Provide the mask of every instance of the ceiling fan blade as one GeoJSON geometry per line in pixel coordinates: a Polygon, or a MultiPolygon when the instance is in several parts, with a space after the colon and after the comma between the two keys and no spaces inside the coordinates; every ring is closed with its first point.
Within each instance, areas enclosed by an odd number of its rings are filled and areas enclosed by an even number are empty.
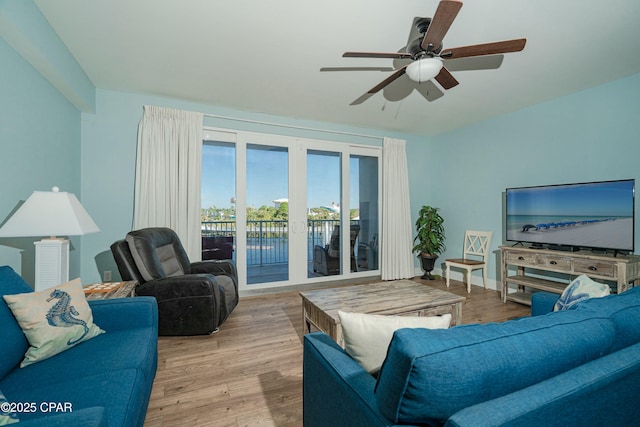
{"type": "Polygon", "coordinates": [[[462,6],[462,2],[458,0],[441,0],[421,44],[422,50],[427,50],[429,45],[433,46],[433,49],[437,49],[442,45],[442,41],[457,15],[462,6]]]}
{"type": "Polygon", "coordinates": [[[443,67],[435,78],[438,83],[445,89],[450,89],[454,87],[459,84],[459,83],[447,69],[443,67]]]}
{"type": "Polygon", "coordinates": [[[447,59],[444,61],[445,65],[450,72],[477,70],[491,70],[500,68],[504,59],[504,55],[500,54],[496,55],[480,56],[451,59],[447,59]]]}
{"type": "Polygon", "coordinates": [[[448,59],[461,58],[466,57],[486,55],[490,55],[506,53],[522,51],[524,49],[526,42],[525,37],[520,39],[517,39],[481,44],[459,47],[445,50],[441,53],[441,57],[448,59]]]}
{"type": "Polygon", "coordinates": [[[373,96],[375,94],[369,93],[367,92],[355,100],[351,103],[349,104],[352,106],[361,104],[373,96]]]}
{"type": "Polygon", "coordinates": [[[408,66],[404,66],[389,76],[377,85],[371,89],[367,92],[371,94],[376,93],[395,80],[405,74],[406,68],[408,66]]]}
{"type": "Polygon", "coordinates": [[[387,53],[375,52],[346,52],[341,56],[346,57],[369,58],[412,58],[412,55],[404,52],[387,53]]]}
{"type": "Polygon", "coordinates": [[[396,69],[392,67],[321,67],[320,70],[322,72],[345,71],[373,71],[386,72],[393,71],[396,69]]]}

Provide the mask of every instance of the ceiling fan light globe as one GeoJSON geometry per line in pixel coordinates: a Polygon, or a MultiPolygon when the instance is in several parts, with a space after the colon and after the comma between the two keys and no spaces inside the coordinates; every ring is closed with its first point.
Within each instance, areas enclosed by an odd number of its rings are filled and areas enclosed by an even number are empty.
{"type": "Polygon", "coordinates": [[[439,58],[424,58],[419,60],[415,61],[408,65],[405,71],[411,80],[420,83],[433,79],[439,73],[443,66],[443,61],[439,58]]]}

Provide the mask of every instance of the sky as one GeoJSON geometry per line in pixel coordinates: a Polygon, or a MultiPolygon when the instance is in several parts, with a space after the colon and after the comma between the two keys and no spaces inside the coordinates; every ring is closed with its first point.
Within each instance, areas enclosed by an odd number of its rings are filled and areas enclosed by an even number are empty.
{"type": "MultiPolygon", "coordinates": [[[[247,205],[257,208],[261,206],[273,206],[273,199],[288,198],[288,155],[286,151],[260,149],[255,145],[249,145],[247,151],[247,205]]],[[[201,208],[207,208],[213,205],[219,208],[231,208],[231,200],[235,195],[235,147],[231,144],[221,144],[215,146],[204,144],[202,156],[202,195],[201,208]]],[[[313,152],[307,155],[307,187],[308,207],[331,206],[331,202],[340,203],[340,157],[313,152]]],[[[357,182],[358,172],[358,162],[352,160],[350,170],[353,182],[357,182]]],[[[358,206],[358,192],[352,191],[350,204],[354,207],[358,206]]]]}
{"type": "Polygon", "coordinates": [[[507,209],[510,215],[521,215],[525,214],[542,215],[578,215],[582,214],[595,215],[628,216],[633,215],[634,201],[634,180],[616,181],[580,184],[512,189],[507,190],[507,209]]]}

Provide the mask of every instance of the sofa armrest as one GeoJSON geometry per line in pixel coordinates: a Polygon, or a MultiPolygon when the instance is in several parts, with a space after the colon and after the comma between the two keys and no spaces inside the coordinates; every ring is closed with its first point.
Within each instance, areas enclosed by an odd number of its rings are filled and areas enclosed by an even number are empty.
{"type": "Polygon", "coordinates": [[[52,414],[49,416],[44,416],[39,418],[21,421],[17,425],[21,427],[104,427],[108,426],[106,411],[104,407],[91,407],[58,414],[52,414]]]}
{"type": "Polygon", "coordinates": [[[137,297],[133,298],[119,298],[100,300],[92,300],[88,301],[91,308],[94,321],[96,325],[105,330],[118,330],[129,329],[133,327],[144,327],[151,326],[157,328],[158,324],[158,314],[157,303],[155,299],[150,297],[137,297]]]}
{"type": "Polygon", "coordinates": [[[531,316],[535,316],[542,315],[552,312],[555,304],[559,297],[559,295],[557,294],[541,291],[543,292],[537,292],[532,295],[531,316]]]}
{"type": "Polygon", "coordinates": [[[304,336],[303,377],[303,423],[305,427],[350,427],[359,426],[366,427],[395,425],[380,413],[374,396],[375,378],[368,373],[325,333],[315,332],[304,336]]]}

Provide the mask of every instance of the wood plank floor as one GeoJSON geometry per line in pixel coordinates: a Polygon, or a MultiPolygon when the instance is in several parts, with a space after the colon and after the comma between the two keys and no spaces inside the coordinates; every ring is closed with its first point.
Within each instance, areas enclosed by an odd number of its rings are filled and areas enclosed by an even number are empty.
{"type": "MultiPolygon", "coordinates": [[[[185,337],[159,337],[159,364],[147,414],[145,426],[272,426],[285,427],[302,425],[302,318],[301,299],[297,291],[242,298],[238,306],[216,334],[209,336],[185,337]]],[[[414,280],[467,297],[462,310],[464,323],[478,323],[497,322],[529,314],[529,307],[510,302],[503,305],[497,292],[473,286],[469,295],[461,282],[453,281],[448,290],[442,280],[426,281],[416,278],[414,280]]]]}

